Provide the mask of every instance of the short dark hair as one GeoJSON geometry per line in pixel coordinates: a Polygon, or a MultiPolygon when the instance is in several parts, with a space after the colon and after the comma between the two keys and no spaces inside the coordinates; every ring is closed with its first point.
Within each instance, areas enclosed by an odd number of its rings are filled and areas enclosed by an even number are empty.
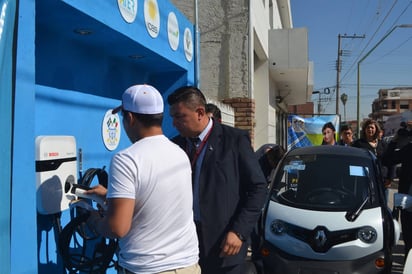
{"type": "Polygon", "coordinates": [[[333,122],[328,122],[324,124],[322,128],[322,132],[327,128],[333,129],[331,130],[335,132],[336,130],[333,124],[331,123],[333,122]]]}
{"type": "Polygon", "coordinates": [[[283,157],[285,155],[286,151],[283,147],[284,146],[277,145],[276,146],[272,146],[266,153],[267,157],[271,160],[274,165],[277,165],[283,157]]]}
{"type": "MultiPolygon", "coordinates": [[[[135,116],[138,121],[145,127],[159,126],[161,127],[162,126],[163,118],[163,113],[155,114],[142,114],[138,113],[130,112],[133,116],[135,116]]],[[[130,111],[127,111],[123,110],[123,117],[125,117],[125,114],[130,111]]]]}
{"type": "Polygon", "coordinates": [[[349,130],[353,131],[350,125],[346,124],[345,124],[341,126],[340,131],[340,132],[349,130]]]}
{"type": "Polygon", "coordinates": [[[202,92],[197,88],[193,86],[185,86],[177,89],[172,93],[168,96],[167,100],[169,105],[173,105],[177,103],[183,102],[186,106],[193,109],[199,106],[204,106],[202,107],[206,108],[206,99],[202,92]]]}
{"type": "Polygon", "coordinates": [[[213,116],[216,120],[221,121],[221,111],[216,105],[211,103],[207,103],[206,106],[206,113],[212,113],[213,116]]]}

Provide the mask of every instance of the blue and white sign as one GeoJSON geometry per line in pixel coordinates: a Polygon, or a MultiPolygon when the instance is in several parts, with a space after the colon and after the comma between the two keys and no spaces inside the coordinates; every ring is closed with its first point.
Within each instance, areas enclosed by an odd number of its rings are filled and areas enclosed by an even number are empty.
{"type": "Polygon", "coordinates": [[[119,10],[124,20],[128,23],[133,23],[135,20],[137,14],[138,0],[117,0],[119,10]]]}
{"type": "Polygon", "coordinates": [[[105,115],[102,124],[102,134],[103,142],[106,148],[110,151],[112,151],[116,149],[119,144],[120,140],[121,132],[121,126],[120,119],[118,114],[112,114],[112,108],[105,113],[105,115]]]}
{"type": "Polygon", "coordinates": [[[167,25],[168,31],[168,38],[169,44],[172,49],[172,50],[176,51],[178,47],[179,43],[179,28],[177,18],[174,12],[170,12],[168,16],[168,21],[167,25]]]}
{"type": "Polygon", "coordinates": [[[160,20],[159,9],[158,5],[157,0],[145,0],[144,5],[144,15],[146,27],[149,34],[152,38],[156,38],[159,34],[160,28],[160,20]]]}

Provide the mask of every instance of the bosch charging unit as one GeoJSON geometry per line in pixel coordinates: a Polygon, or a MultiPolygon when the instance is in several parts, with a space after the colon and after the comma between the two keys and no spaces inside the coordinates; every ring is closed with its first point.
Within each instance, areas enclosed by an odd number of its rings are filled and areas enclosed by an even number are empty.
{"type": "Polygon", "coordinates": [[[76,142],[74,136],[38,136],[36,139],[36,171],[37,211],[41,214],[53,214],[58,213],[69,208],[69,202],[76,198],[69,190],[73,184],[77,184],[77,159],[76,142]]]}

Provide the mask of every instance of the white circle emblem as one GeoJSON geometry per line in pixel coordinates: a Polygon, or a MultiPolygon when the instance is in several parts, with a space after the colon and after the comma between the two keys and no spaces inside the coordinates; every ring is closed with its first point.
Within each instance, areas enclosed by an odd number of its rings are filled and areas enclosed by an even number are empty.
{"type": "Polygon", "coordinates": [[[193,55],[193,43],[192,36],[191,32],[189,28],[186,28],[184,32],[184,51],[186,59],[190,62],[192,61],[193,55]]]}
{"type": "Polygon", "coordinates": [[[105,147],[110,151],[115,150],[117,147],[120,141],[121,131],[121,126],[120,119],[118,114],[112,114],[112,108],[105,113],[105,115],[102,124],[102,136],[105,147]]]}
{"type": "Polygon", "coordinates": [[[127,23],[130,23],[134,22],[135,19],[137,14],[138,0],[117,0],[119,10],[123,18],[127,23]]]}
{"type": "Polygon", "coordinates": [[[155,38],[158,36],[160,29],[160,18],[158,5],[157,0],[145,0],[144,5],[144,15],[146,27],[148,32],[151,37],[155,38]]]}
{"type": "Polygon", "coordinates": [[[170,12],[168,16],[168,22],[167,26],[168,30],[168,39],[170,47],[175,51],[176,50],[177,50],[179,43],[179,30],[177,18],[174,12],[170,12]]]}

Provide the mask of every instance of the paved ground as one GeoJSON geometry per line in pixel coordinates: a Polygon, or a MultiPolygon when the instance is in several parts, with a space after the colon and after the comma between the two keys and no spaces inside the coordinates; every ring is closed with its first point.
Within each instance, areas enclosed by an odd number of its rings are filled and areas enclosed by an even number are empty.
{"type": "Polygon", "coordinates": [[[399,274],[403,273],[404,256],[403,241],[401,240],[395,248],[393,252],[393,258],[394,260],[391,274],[399,274]]]}

